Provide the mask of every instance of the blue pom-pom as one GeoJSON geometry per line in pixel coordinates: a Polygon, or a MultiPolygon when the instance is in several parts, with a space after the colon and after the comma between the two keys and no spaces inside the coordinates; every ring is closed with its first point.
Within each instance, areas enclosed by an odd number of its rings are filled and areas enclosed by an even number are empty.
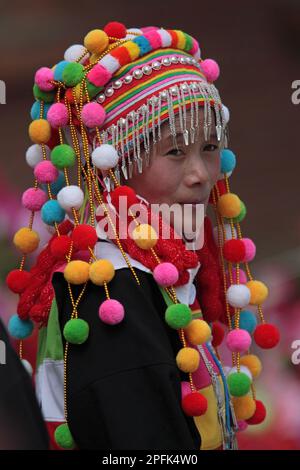
{"type": "MultiPolygon", "coordinates": [[[[55,182],[51,183],[50,186],[51,191],[52,195],[56,196],[61,189],[66,186],[66,182],[64,173],[63,172],[59,172],[59,175],[55,182]]],[[[47,185],[44,185],[42,186],[44,191],[47,192],[47,185]]]]}
{"type": "Polygon", "coordinates": [[[54,73],[54,80],[59,81],[63,81],[62,75],[64,68],[71,62],[65,61],[61,61],[55,66],[54,73]]]}
{"type": "Polygon", "coordinates": [[[150,43],[147,38],[146,38],[142,36],[136,36],[132,41],[137,44],[140,49],[140,56],[142,56],[152,51],[152,48],[150,43]]]}
{"type": "Polygon", "coordinates": [[[16,314],[10,318],[8,325],[8,330],[11,336],[17,339],[22,340],[30,336],[33,330],[34,326],[32,321],[30,320],[23,320],[16,314]]]}
{"type": "Polygon", "coordinates": [[[223,149],[221,152],[221,172],[223,173],[227,173],[231,172],[235,169],[236,163],[236,157],[234,153],[231,150],[227,149],[223,149]]]}
{"type": "MultiPolygon", "coordinates": [[[[32,119],[33,120],[40,119],[40,101],[35,101],[31,108],[30,115],[32,119]]],[[[44,103],[43,115],[42,119],[47,119],[47,114],[51,104],[44,103]]]]}
{"type": "MultiPolygon", "coordinates": [[[[248,310],[242,310],[240,313],[240,320],[239,325],[240,329],[243,329],[247,331],[251,334],[253,333],[257,325],[257,318],[255,314],[252,311],[248,310]]],[[[232,322],[233,328],[234,326],[234,320],[233,318],[232,322]]]]}
{"type": "Polygon", "coordinates": [[[57,200],[48,200],[43,206],[41,210],[41,217],[44,223],[48,225],[54,225],[55,223],[59,223],[63,221],[65,217],[65,211],[59,204],[57,200]]]}

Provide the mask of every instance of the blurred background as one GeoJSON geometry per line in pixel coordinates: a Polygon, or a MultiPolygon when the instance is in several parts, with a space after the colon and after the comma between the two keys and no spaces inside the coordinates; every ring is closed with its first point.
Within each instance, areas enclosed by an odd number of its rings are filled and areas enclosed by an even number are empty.
{"type": "MultiPolygon", "coordinates": [[[[230,110],[230,147],[237,155],[237,169],[231,180],[231,188],[245,201],[248,213],[242,224],[243,235],[254,239],[257,245],[257,256],[251,267],[256,278],[264,280],[270,288],[270,297],[264,310],[267,318],[280,326],[283,340],[277,349],[261,354],[265,370],[259,380],[258,393],[268,407],[268,418],[264,424],[250,427],[239,435],[240,449],[300,449],[300,367],[291,363],[292,342],[300,338],[300,213],[299,209],[300,139],[300,106],[292,103],[292,82],[300,79],[299,55],[300,45],[300,0],[264,0],[259,2],[234,0],[208,2],[191,0],[187,2],[165,0],[146,2],[123,0],[78,2],[67,0],[42,3],[36,0],[18,1],[0,0],[0,42],[1,54],[0,77],[6,84],[6,104],[0,104],[0,201],[0,222],[1,276],[0,299],[1,315],[5,323],[16,307],[17,298],[10,294],[5,285],[6,274],[18,265],[19,257],[11,243],[14,232],[28,221],[28,212],[21,208],[20,199],[23,191],[32,184],[32,172],[25,162],[25,151],[30,144],[27,129],[31,120],[29,113],[33,101],[32,90],[34,73],[41,66],[51,66],[62,60],[65,49],[72,44],[81,43],[88,30],[102,27],[111,20],[123,22],[128,28],[152,25],[184,30],[199,40],[203,58],[214,58],[220,65],[221,75],[216,84],[223,100],[230,110]]],[[[46,242],[48,234],[38,221],[36,227],[46,242]]]]}

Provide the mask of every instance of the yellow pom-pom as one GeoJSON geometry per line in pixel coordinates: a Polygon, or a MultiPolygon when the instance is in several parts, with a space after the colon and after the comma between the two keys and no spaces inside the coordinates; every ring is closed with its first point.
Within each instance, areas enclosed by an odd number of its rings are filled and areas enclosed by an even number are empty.
{"type": "Polygon", "coordinates": [[[223,194],[219,199],[217,205],[217,209],[219,213],[222,217],[229,218],[233,218],[237,217],[240,213],[242,209],[242,206],[240,198],[235,194],[231,193],[226,193],[228,194],[223,194]]]}
{"type": "Polygon", "coordinates": [[[158,239],[157,233],[156,232],[151,225],[145,224],[141,224],[135,228],[132,233],[132,237],[139,248],[146,250],[153,248],[156,244],[158,239]]]}
{"type": "Polygon", "coordinates": [[[133,41],[129,41],[124,44],[124,45],[129,53],[131,60],[133,61],[137,59],[139,57],[140,51],[139,47],[133,41]]]}
{"type": "Polygon", "coordinates": [[[248,355],[242,356],[240,359],[240,364],[247,367],[250,371],[252,375],[253,379],[258,377],[260,374],[262,370],[262,364],[260,360],[256,355],[250,354],[248,355]]]}
{"type": "Polygon", "coordinates": [[[14,236],[13,242],[16,247],[24,254],[28,254],[31,253],[37,249],[39,245],[40,239],[38,233],[34,231],[27,227],[22,227],[24,228],[19,229],[14,236]]]}
{"type": "Polygon", "coordinates": [[[253,398],[249,395],[244,395],[246,396],[238,397],[232,397],[232,400],[234,408],[235,413],[237,420],[246,420],[250,418],[254,415],[256,408],[256,404],[253,398]]]}
{"type": "Polygon", "coordinates": [[[29,126],[29,130],[28,130],[31,141],[37,144],[45,144],[50,140],[51,136],[51,127],[48,121],[44,119],[39,119],[32,121],[30,125],[29,126]]]}
{"type": "Polygon", "coordinates": [[[263,303],[267,298],[269,292],[267,287],[263,282],[255,280],[251,280],[253,281],[248,281],[246,285],[249,289],[251,294],[250,300],[250,304],[253,305],[259,305],[263,303]]]}
{"type": "Polygon", "coordinates": [[[90,267],[89,263],[79,260],[75,260],[69,262],[64,271],[64,277],[68,283],[78,285],[86,283],[89,279],[89,267],[90,267]]]}
{"type": "Polygon", "coordinates": [[[102,259],[96,261],[90,265],[89,274],[90,279],[95,285],[102,286],[105,282],[108,283],[112,280],[115,274],[115,270],[113,264],[108,260],[102,259]]]}
{"type": "Polygon", "coordinates": [[[188,347],[187,347],[180,349],[176,357],[176,361],[178,368],[182,371],[187,373],[191,372],[191,373],[196,371],[199,367],[200,357],[199,353],[196,349],[188,347]]]}
{"type": "Polygon", "coordinates": [[[184,330],[186,334],[187,339],[190,343],[194,345],[198,345],[202,344],[206,342],[210,339],[211,335],[211,329],[207,322],[203,320],[199,319],[194,319],[196,320],[192,320],[189,324],[184,330]]]}
{"type": "Polygon", "coordinates": [[[86,48],[90,53],[95,54],[100,54],[104,51],[105,51],[109,44],[109,40],[108,36],[104,31],[99,29],[96,29],[91,31],[85,36],[84,40],[84,44],[86,48]]]}

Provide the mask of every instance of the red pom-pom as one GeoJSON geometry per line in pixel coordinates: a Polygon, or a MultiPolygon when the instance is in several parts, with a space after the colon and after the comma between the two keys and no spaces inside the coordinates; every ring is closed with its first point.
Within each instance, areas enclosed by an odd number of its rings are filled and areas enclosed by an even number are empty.
{"type": "Polygon", "coordinates": [[[70,237],[66,235],[62,235],[53,239],[50,246],[50,250],[53,256],[58,259],[63,259],[69,254],[72,242],[70,237]]]}
{"type": "Polygon", "coordinates": [[[207,401],[206,397],[204,397],[201,393],[197,392],[193,392],[188,394],[182,399],[182,407],[186,415],[191,416],[200,416],[206,413],[208,404],[207,401]]]}
{"type": "Polygon", "coordinates": [[[109,22],[104,28],[105,33],[109,36],[112,37],[116,38],[121,39],[126,37],[127,31],[125,25],[119,22],[109,22]]]}
{"type": "Polygon", "coordinates": [[[26,289],[29,284],[30,278],[31,277],[30,273],[26,271],[14,270],[7,275],[6,282],[8,287],[11,291],[15,293],[20,294],[26,289]]]}
{"type": "Polygon", "coordinates": [[[237,263],[241,263],[245,257],[246,253],[245,245],[244,244],[242,240],[236,239],[230,239],[232,240],[227,240],[224,244],[223,249],[223,253],[225,258],[228,262],[237,263]]]}
{"type": "Polygon", "coordinates": [[[256,409],[254,415],[250,418],[246,420],[247,423],[253,425],[262,423],[265,419],[266,415],[266,409],[263,403],[259,400],[255,400],[256,404],[256,409]]]}
{"type": "Polygon", "coordinates": [[[280,334],[278,329],[275,325],[269,324],[262,324],[257,326],[254,332],[254,339],[257,345],[262,348],[265,349],[270,349],[275,347],[279,342],[280,338],[280,334]]]}
{"type": "Polygon", "coordinates": [[[119,208],[119,200],[121,196],[127,198],[127,208],[128,208],[133,205],[139,203],[139,201],[134,190],[128,186],[123,185],[116,188],[110,193],[111,195],[111,199],[112,203],[117,210],[118,212],[119,208]]]}
{"type": "Polygon", "coordinates": [[[72,235],[73,245],[74,243],[74,248],[78,250],[88,250],[89,247],[92,248],[94,247],[98,239],[98,237],[96,231],[92,226],[86,224],[82,224],[74,228],[72,235]]]}
{"type": "Polygon", "coordinates": [[[213,322],[212,325],[212,343],[213,347],[218,347],[223,341],[225,334],[224,328],[222,326],[219,322],[213,322]]]}
{"type": "Polygon", "coordinates": [[[123,66],[131,62],[131,58],[129,53],[126,47],[124,46],[120,46],[110,51],[110,55],[111,55],[118,60],[121,66],[123,66]]]}
{"type": "Polygon", "coordinates": [[[73,229],[74,225],[69,219],[65,219],[62,223],[60,223],[58,227],[60,235],[66,235],[73,229]]]}

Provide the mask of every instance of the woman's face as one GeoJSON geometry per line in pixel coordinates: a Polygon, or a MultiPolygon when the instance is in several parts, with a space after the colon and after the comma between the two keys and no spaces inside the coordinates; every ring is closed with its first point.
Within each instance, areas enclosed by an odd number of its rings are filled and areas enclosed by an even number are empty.
{"type": "MultiPolygon", "coordinates": [[[[205,214],[211,190],[220,175],[220,150],[214,127],[212,125],[210,140],[205,143],[203,132],[203,109],[199,109],[199,121],[200,130],[197,141],[186,146],[177,121],[176,125],[178,150],[174,145],[168,122],[164,123],[161,128],[162,139],[153,148],[150,160],[150,166],[144,168],[142,174],[134,174],[128,183],[137,193],[152,204],[166,204],[170,206],[176,203],[182,205],[192,203],[193,207],[189,206],[192,210],[190,215],[185,215],[184,218],[188,217],[195,230],[195,204],[203,204],[205,214]]],[[[171,216],[171,225],[180,230],[176,221],[171,216]]],[[[189,114],[187,114],[187,127],[189,130],[189,114]]]]}

